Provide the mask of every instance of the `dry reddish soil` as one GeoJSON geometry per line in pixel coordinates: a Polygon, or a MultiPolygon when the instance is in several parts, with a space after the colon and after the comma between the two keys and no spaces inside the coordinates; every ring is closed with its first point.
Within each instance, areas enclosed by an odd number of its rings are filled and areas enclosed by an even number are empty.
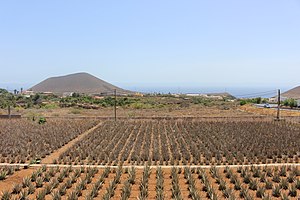
{"type": "Polygon", "coordinates": [[[11,191],[12,188],[14,184],[18,184],[22,183],[23,178],[30,176],[35,169],[33,168],[29,168],[27,169],[23,169],[19,171],[14,173],[14,174],[10,176],[6,179],[2,181],[0,181],[0,191],[11,191]]]}
{"type": "MultiPolygon", "coordinates": [[[[184,172],[185,168],[181,168],[181,170],[177,172],[180,193],[183,199],[191,199],[188,180],[185,177],[184,172]]],[[[163,169],[164,185],[163,193],[166,199],[172,199],[172,169],[163,169]]],[[[191,170],[191,174],[195,182],[196,189],[201,199],[207,199],[207,192],[203,190],[204,184],[200,176],[198,169],[191,170]]],[[[135,183],[131,186],[130,199],[137,199],[140,192],[139,186],[143,175],[143,169],[136,169],[136,174],[135,183]]],[[[156,195],[156,173],[157,169],[153,168],[151,171],[148,182],[148,199],[155,199],[156,195]]],[[[213,188],[219,198],[217,199],[225,199],[221,190],[219,190],[219,185],[216,180],[218,179],[212,175],[210,169],[205,169],[204,171],[210,184],[213,188]]],[[[112,181],[116,175],[115,170],[111,169],[108,177],[104,179],[104,183],[98,192],[98,196],[93,199],[102,199],[106,192],[106,190],[109,186],[110,181],[112,181]]],[[[115,200],[120,199],[124,185],[124,182],[128,179],[128,175],[123,168],[120,183],[116,184],[115,194],[111,199],[115,200]]],[[[82,190],[82,196],[79,197],[80,200],[84,200],[91,190],[92,187],[96,182],[104,171],[103,169],[99,169],[92,179],[91,183],[86,184],[86,189],[82,190]]],[[[239,200],[240,191],[234,189],[234,184],[230,183],[230,178],[226,178],[225,168],[217,169],[220,178],[226,182],[226,187],[231,188],[235,197],[239,200]]],[[[67,196],[74,190],[76,186],[85,176],[87,172],[85,171],[77,178],[75,183],[73,183],[71,188],[66,190],[66,194],[62,196],[62,199],[67,199],[67,196]]],[[[241,181],[243,187],[249,188],[249,184],[243,183],[243,179],[241,173],[237,171],[237,168],[231,168],[233,175],[237,175],[237,179],[241,181]]],[[[258,180],[258,186],[264,187],[265,183],[259,181],[261,178],[254,178],[250,167],[242,169],[247,171],[246,172],[250,174],[251,179],[258,180]]],[[[44,182],[43,187],[35,190],[34,194],[29,195],[29,199],[35,199],[36,194],[48,185],[49,183],[44,182]]],[[[1,187],[3,184],[16,180],[12,177],[0,183],[1,191],[11,188],[1,187]]],[[[280,176],[280,180],[286,179],[289,174],[293,172],[293,169],[288,167],[286,176],[280,176]]],[[[74,174],[74,170],[70,172],[69,177],[65,177],[61,183],[59,183],[58,187],[66,183],[67,179],[74,174]]],[[[248,192],[254,199],[262,199],[260,198],[256,198],[256,190],[249,189],[248,192]]],[[[276,168],[272,167],[270,169],[273,176],[281,170],[281,167],[276,168]]],[[[272,196],[272,190],[266,190],[265,194],[269,194],[272,199],[281,199],[272,196]]],[[[279,192],[282,194],[289,194],[289,189],[285,190],[283,189],[279,192]]],[[[270,181],[275,185],[280,184],[274,182],[270,176],[265,178],[270,181]]],[[[63,169],[61,168],[54,176],[56,179],[63,169]]],[[[36,169],[31,169],[26,171],[28,176],[36,169]]],[[[264,168],[260,167],[260,172],[265,174],[264,168]]],[[[51,195],[46,195],[46,200],[51,199],[51,195]]],[[[300,174],[294,176],[294,178],[299,180],[300,174]]],[[[296,183],[288,183],[289,188],[296,183]]],[[[300,192],[300,188],[296,190],[299,197],[300,192]]],[[[290,199],[298,199],[295,197],[290,197],[290,199]]],[[[12,195],[15,197],[18,195],[12,195]]],[[[24,173],[24,169],[22,173],[24,173]]]]}

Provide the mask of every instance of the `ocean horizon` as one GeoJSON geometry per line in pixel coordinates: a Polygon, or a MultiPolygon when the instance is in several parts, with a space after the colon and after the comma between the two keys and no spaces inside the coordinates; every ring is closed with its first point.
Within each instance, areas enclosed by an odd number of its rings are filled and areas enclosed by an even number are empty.
{"type": "MultiPolygon", "coordinates": [[[[125,89],[144,93],[153,93],[170,94],[168,93],[175,94],[199,94],[220,93],[228,93],[238,98],[250,98],[261,97],[268,98],[276,96],[277,94],[278,89],[270,87],[216,87],[150,87],[144,86],[146,87],[125,87],[125,89]]],[[[284,92],[288,90],[290,88],[281,88],[281,91],[284,92]]]]}

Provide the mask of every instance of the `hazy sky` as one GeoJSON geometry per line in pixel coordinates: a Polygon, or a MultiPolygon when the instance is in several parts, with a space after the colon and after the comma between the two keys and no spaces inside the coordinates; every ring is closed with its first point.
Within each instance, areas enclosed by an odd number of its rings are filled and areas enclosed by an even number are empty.
{"type": "Polygon", "coordinates": [[[88,72],[100,78],[120,86],[183,86],[220,87],[243,86],[289,87],[300,85],[300,0],[211,0],[207,1],[173,0],[135,0],[106,1],[58,0],[39,1],[23,0],[2,0],[0,4],[0,83],[11,83],[34,84],[48,77],[68,74],[75,72],[88,72]]]}

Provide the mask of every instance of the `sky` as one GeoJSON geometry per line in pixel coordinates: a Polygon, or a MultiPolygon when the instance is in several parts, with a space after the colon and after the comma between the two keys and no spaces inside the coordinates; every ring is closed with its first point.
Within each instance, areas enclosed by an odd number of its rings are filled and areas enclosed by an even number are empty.
{"type": "Polygon", "coordinates": [[[148,1],[140,0],[112,1],[80,0],[51,0],[46,1],[22,0],[0,1],[0,85],[18,84],[28,86],[33,85],[49,77],[64,75],[77,72],[87,72],[116,85],[127,88],[152,87],[251,87],[274,88],[287,88],[300,85],[300,0],[213,0],[207,1],[193,0],[154,0],[148,1]]]}

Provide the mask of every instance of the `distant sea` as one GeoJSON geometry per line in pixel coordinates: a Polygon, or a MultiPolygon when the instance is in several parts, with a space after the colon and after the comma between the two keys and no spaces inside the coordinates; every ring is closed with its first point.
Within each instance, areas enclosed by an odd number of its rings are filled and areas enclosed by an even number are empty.
{"type": "MultiPolygon", "coordinates": [[[[262,97],[266,98],[273,97],[277,95],[277,90],[276,88],[266,87],[230,87],[226,88],[220,87],[128,87],[124,88],[126,89],[139,92],[148,93],[157,93],[168,94],[168,93],[175,94],[188,94],[193,93],[197,94],[199,93],[203,94],[210,93],[222,93],[226,92],[238,98],[249,98],[262,97]]],[[[281,88],[282,92],[286,91],[290,88],[281,88]]]]}

